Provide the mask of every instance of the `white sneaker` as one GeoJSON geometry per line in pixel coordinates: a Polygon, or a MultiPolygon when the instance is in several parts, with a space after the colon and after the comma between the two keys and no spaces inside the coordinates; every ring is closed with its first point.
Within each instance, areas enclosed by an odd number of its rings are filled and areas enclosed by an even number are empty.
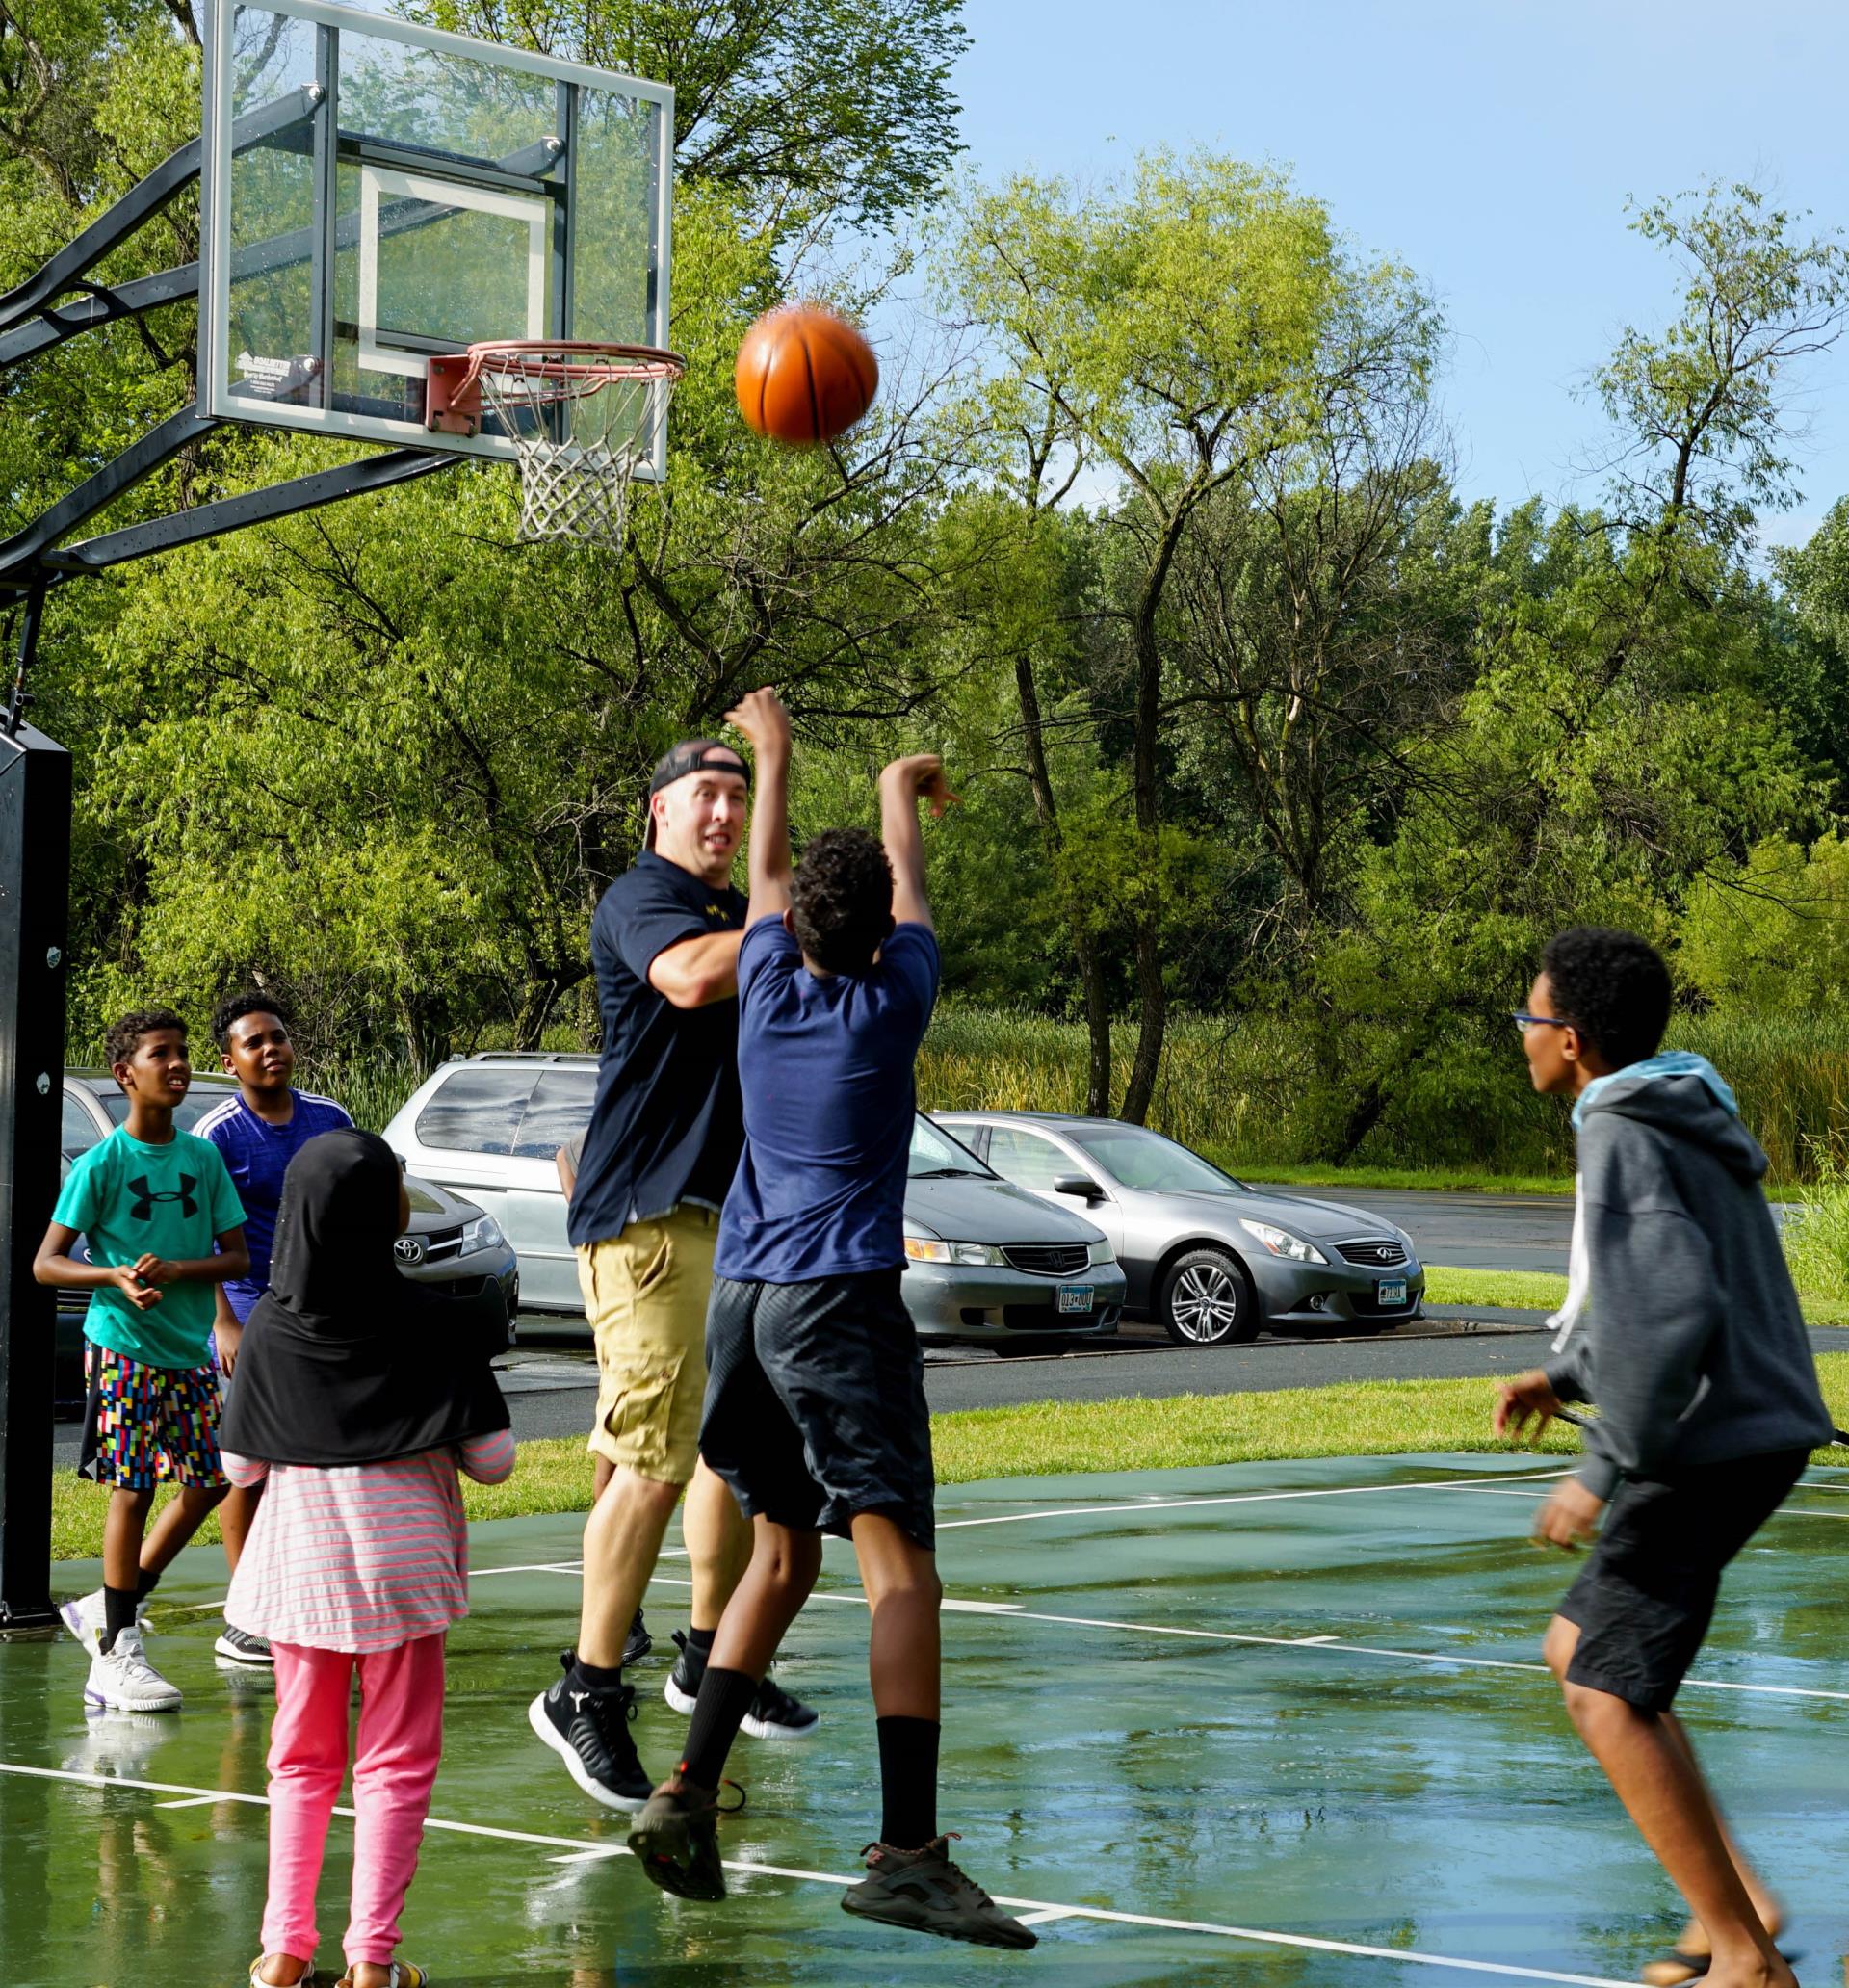
{"type": "MultiPolygon", "coordinates": [[[[106,1627],[106,1604],[103,1590],[99,1588],[89,1595],[62,1604],[59,1610],[61,1618],[68,1632],[93,1660],[100,1654],[100,1640],[106,1627]]],[[[144,1602],[138,1605],[135,1618],[138,1629],[142,1628],[148,1604],[144,1602]]]]}
{"type": "Polygon", "coordinates": [[[176,1712],[182,1704],[182,1693],[149,1665],[138,1630],[121,1631],[111,1653],[94,1655],[85,1691],[86,1699],[109,1710],[143,1713],[176,1712]]]}

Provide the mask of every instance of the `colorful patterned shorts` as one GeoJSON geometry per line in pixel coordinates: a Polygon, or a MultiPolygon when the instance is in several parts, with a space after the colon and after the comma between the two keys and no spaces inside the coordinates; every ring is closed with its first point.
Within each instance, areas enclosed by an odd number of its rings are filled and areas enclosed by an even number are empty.
{"type": "Polygon", "coordinates": [[[145,1491],[167,1481],[209,1489],[225,1485],[217,1434],[221,1412],[220,1382],[214,1366],[173,1370],[138,1362],[117,1350],[87,1342],[88,1403],[78,1473],[102,1484],[145,1491]]]}

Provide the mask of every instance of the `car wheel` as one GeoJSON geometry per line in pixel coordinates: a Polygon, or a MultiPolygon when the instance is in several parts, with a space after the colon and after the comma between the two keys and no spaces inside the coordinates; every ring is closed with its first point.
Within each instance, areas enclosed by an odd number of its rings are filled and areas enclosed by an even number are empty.
{"type": "Polygon", "coordinates": [[[1248,1342],[1257,1335],[1261,1321],[1256,1302],[1241,1267],[1226,1252],[1205,1247],[1188,1251],[1171,1265],[1161,1283],[1158,1313],[1170,1339],[1183,1345],[1211,1346],[1248,1342]]]}

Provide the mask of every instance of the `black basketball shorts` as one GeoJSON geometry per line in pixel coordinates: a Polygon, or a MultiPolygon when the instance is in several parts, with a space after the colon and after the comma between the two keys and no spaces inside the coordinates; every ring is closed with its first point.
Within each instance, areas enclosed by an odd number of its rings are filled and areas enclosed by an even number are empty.
{"type": "Polygon", "coordinates": [[[852,1517],[869,1512],[890,1517],[920,1548],[934,1546],[934,1479],[921,1354],[914,1327],[899,1296],[898,1269],[784,1285],[714,1278],[707,1321],[708,1379],[700,1441],[701,1457],[732,1490],[742,1511],[791,1528],[847,1535],[852,1517]]]}
{"type": "Polygon", "coordinates": [[[1800,1477],[1810,1452],[1795,1451],[1680,1469],[1659,1479],[1627,1479],[1611,1501],[1601,1534],[1556,1612],[1581,1631],[1567,1681],[1618,1697],[1645,1712],[1668,1712],[1709,1627],[1724,1569],[1784,1501],[1800,1477]]]}

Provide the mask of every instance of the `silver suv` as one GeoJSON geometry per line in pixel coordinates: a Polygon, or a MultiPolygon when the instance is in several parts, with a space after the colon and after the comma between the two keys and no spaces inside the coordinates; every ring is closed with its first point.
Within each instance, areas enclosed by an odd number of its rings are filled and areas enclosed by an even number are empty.
{"type": "MultiPolygon", "coordinates": [[[[921,1114],[914,1123],[905,1208],[907,1267],[900,1289],[921,1340],[989,1346],[1003,1352],[1040,1351],[1115,1330],[1125,1299],[1125,1277],[1102,1230],[1076,1209],[1053,1206],[1009,1185],[953,1138],[921,1114]]],[[[594,1098],[598,1059],[586,1054],[489,1053],[443,1064],[416,1090],[384,1130],[384,1137],[413,1171],[463,1194],[492,1214],[519,1254],[522,1302],[528,1308],[582,1318],[582,1305],[555,1155],[588,1124],[594,1098]]]]}

